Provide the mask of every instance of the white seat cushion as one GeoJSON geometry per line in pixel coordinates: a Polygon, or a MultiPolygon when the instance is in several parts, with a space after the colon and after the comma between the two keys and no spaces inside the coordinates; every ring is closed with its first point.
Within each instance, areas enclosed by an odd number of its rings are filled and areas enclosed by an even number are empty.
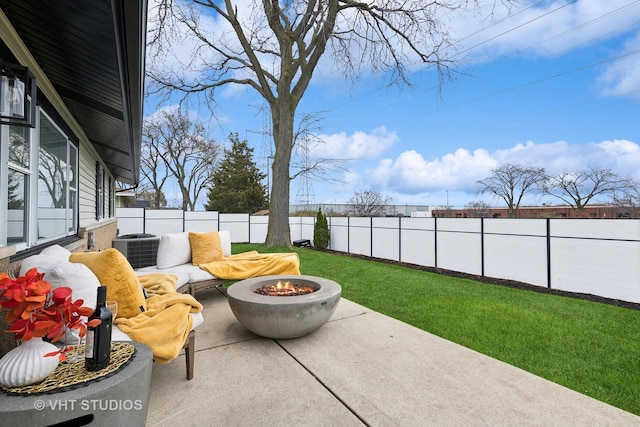
{"type": "MultiPolygon", "coordinates": [[[[136,270],[136,274],[143,273],[162,273],[177,274],[180,278],[187,277],[188,282],[195,282],[215,279],[215,276],[189,263],[172,267],[171,269],[159,269],[155,266],[146,267],[136,270]]],[[[185,283],[185,282],[178,285],[178,287],[185,283]]]]}
{"type": "Polygon", "coordinates": [[[208,272],[199,268],[196,269],[198,270],[195,270],[189,271],[189,279],[190,283],[194,283],[203,281],[216,279],[217,278],[208,272]]]}

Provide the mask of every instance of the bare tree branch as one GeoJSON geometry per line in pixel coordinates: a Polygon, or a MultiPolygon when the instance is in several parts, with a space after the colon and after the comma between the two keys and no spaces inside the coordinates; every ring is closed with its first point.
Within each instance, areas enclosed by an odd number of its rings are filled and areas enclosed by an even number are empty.
{"type": "Polygon", "coordinates": [[[253,0],[248,7],[238,8],[233,0],[160,0],[158,9],[152,12],[148,68],[148,91],[167,101],[176,92],[182,94],[181,104],[191,97],[204,101],[212,108],[216,107],[215,93],[218,88],[228,85],[240,85],[252,88],[269,104],[275,152],[273,161],[267,246],[290,245],[289,210],[291,159],[295,142],[294,134],[296,111],[322,58],[329,51],[335,62],[335,69],[355,81],[364,70],[388,74],[391,83],[410,84],[408,70],[418,64],[434,66],[439,73],[441,83],[449,78],[452,64],[451,53],[454,45],[441,18],[446,12],[477,7],[480,2],[473,0],[381,0],[374,2],[350,0],[253,0]],[[167,65],[175,60],[181,65],[173,68],[167,65]]]}
{"type": "Polygon", "coordinates": [[[363,190],[359,191],[356,191],[349,201],[347,203],[347,211],[355,216],[363,217],[378,216],[385,216],[388,206],[392,203],[392,198],[388,196],[383,196],[380,192],[369,190],[363,190]]]}
{"type": "Polygon", "coordinates": [[[565,172],[549,177],[544,189],[545,193],[558,198],[569,205],[574,209],[581,210],[595,198],[599,196],[608,196],[612,198],[619,191],[626,191],[633,188],[634,183],[627,178],[621,176],[607,168],[601,168],[594,167],[576,172],[565,172]]]}
{"type": "Polygon", "coordinates": [[[181,194],[183,210],[195,210],[200,195],[208,186],[211,176],[215,170],[215,166],[220,152],[220,147],[216,142],[207,137],[205,127],[201,122],[193,121],[179,111],[168,111],[164,110],[145,120],[143,139],[143,158],[141,162],[142,173],[160,198],[162,194],[162,188],[170,176],[176,180],[181,194]]]}
{"type": "Polygon", "coordinates": [[[477,181],[480,187],[479,193],[489,193],[504,201],[508,207],[509,217],[513,218],[517,217],[517,212],[525,194],[538,190],[538,187],[542,186],[547,178],[544,168],[530,167],[526,167],[514,164],[506,164],[491,170],[492,175],[482,180],[477,181]]]}

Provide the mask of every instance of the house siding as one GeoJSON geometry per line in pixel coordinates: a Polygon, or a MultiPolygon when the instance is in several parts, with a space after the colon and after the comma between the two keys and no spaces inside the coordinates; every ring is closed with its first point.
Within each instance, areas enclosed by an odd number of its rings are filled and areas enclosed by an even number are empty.
{"type": "Polygon", "coordinates": [[[79,204],[79,236],[84,240],[85,244],[82,250],[102,250],[111,247],[111,241],[117,236],[117,219],[109,216],[108,203],[109,192],[107,187],[109,180],[114,181],[113,177],[110,175],[102,163],[99,163],[105,172],[105,188],[104,195],[105,217],[98,219],[96,217],[96,162],[100,160],[91,149],[87,149],[87,144],[81,144],[79,156],[79,173],[80,177],[79,204]],[[94,234],[94,246],[89,248],[88,240],[90,232],[94,234]]]}

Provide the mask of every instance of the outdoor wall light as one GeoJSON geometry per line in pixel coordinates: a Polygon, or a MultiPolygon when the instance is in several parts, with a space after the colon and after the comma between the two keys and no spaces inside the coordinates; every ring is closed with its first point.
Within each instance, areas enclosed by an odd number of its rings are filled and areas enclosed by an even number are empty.
{"type": "Polygon", "coordinates": [[[0,124],[8,124],[18,126],[35,127],[36,99],[37,86],[35,77],[29,72],[28,68],[18,65],[4,62],[0,62],[0,124]]]}

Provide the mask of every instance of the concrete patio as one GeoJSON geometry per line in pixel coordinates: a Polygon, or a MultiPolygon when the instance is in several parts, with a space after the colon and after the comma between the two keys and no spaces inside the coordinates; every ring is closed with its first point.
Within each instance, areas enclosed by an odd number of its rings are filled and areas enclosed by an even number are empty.
{"type": "Polygon", "coordinates": [[[198,298],[204,305],[205,324],[198,329],[194,380],[186,381],[183,356],[167,365],[154,364],[147,426],[363,426],[465,426],[469,425],[514,426],[640,426],[639,417],[606,404],[343,299],[329,322],[310,335],[292,340],[273,340],[255,336],[240,325],[231,312],[223,290],[211,289],[199,293],[198,298]]]}

